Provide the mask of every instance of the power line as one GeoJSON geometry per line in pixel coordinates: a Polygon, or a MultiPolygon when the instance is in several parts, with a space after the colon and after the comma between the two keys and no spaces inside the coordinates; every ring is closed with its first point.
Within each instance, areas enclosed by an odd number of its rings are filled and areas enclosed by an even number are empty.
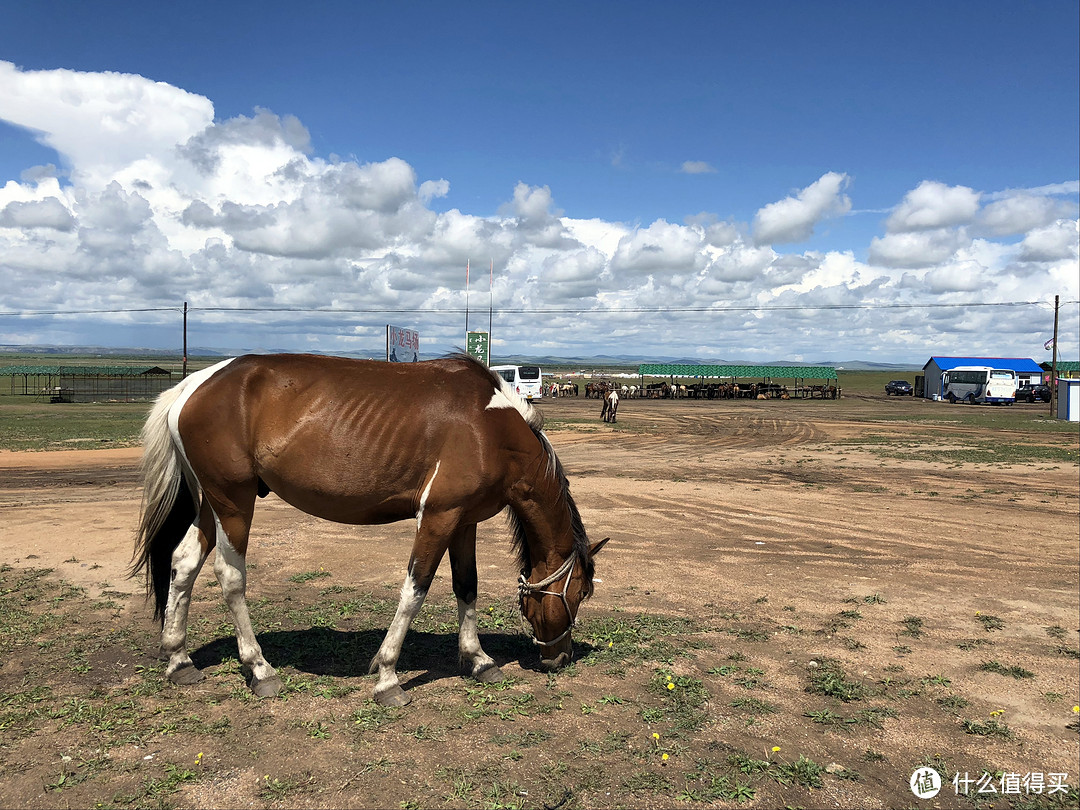
{"type": "MultiPolygon", "coordinates": [[[[908,303],[829,304],[811,305],[764,305],[660,307],[553,308],[547,307],[536,308],[516,307],[496,308],[492,310],[501,314],[654,314],[743,312],[868,310],[905,309],[990,308],[995,307],[1012,308],[1034,306],[1053,306],[1049,301],[1019,301],[1018,302],[908,303]]],[[[340,314],[460,314],[466,312],[466,308],[403,308],[291,307],[220,307],[191,305],[187,311],[218,312],[340,314]]],[[[46,310],[0,311],[0,317],[112,314],[163,312],[183,312],[182,306],[135,308],[46,310]]],[[[1061,304],[1080,304],[1080,300],[1068,300],[1061,304]]]]}

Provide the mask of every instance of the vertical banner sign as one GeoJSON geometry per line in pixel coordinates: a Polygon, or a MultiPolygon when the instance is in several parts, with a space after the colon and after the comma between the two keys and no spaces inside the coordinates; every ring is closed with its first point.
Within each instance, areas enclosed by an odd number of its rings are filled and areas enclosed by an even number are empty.
{"type": "Polygon", "coordinates": [[[490,346],[489,333],[482,331],[471,331],[466,333],[466,353],[483,363],[486,367],[490,365],[490,346]]]}
{"type": "Polygon", "coordinates": [[[387,362],[416,362],[420,359],[418,355],[419,345],[419,334],[415,331],[394,326],[387,325],[387,362]]]}

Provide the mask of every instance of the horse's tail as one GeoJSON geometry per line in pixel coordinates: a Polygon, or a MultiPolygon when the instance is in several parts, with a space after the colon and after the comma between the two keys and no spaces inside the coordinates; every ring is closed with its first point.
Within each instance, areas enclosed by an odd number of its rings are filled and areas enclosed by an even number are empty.
{"type": "Polygon", "coordinates": [[[197,516],[198,482],[188,479],[189,474],[182,463],[180,451],[173,442],[168,422],[169,410],[188,386],[183,381],[159,396],[146,421],[141,434],[144,448],[140,472],[143,490],[140,518],[129,577],[145,574],[147,598],[154,597],[155,607],[154,616],[163,622],[170,583],[172,554],[197,516]]]}

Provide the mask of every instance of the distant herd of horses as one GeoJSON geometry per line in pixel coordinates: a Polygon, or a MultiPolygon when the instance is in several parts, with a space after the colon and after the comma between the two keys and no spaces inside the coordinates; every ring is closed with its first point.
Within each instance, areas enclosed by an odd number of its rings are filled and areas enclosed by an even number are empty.
{"type": "MultiPolygon", "coordinates": [[[[584,387],[584,397],[604,400],[613,391],[622,399],[736,399],[745,398],[761,400],[774,399],[790,399],[794,396],[809,398],[836,399],[839,391],[835,385],[803,385],[790,392],[788,386],[774,383],[744,383],[726,382],[682,384],[673,384],[666,381],[642,385],[630,384],[617,384],[611,381],[588,382],[584,387]]],[[[562,383],[552,382],[545,390],[545,395],[552,397],[580,396],[580,390],[576,383],[562,383]]]]}

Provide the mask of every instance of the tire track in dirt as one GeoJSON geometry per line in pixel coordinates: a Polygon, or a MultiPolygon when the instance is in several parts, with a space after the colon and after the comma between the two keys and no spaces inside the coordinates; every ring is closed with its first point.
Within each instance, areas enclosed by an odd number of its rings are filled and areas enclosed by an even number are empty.
{"type": "Polygon", "coordinates": [[[627,431],[619,434],[619,443],[625,447],[645,450],[660,445],[691,444],[698,448],[719,449],[733,448],[748,449],[763,447],[790,447],[824,441],[828,435],[808,421],[757,413],[735,414],[702,413],[698,411],[684,414],[647,414],[626,424],[637,432],[627,431]]]}

